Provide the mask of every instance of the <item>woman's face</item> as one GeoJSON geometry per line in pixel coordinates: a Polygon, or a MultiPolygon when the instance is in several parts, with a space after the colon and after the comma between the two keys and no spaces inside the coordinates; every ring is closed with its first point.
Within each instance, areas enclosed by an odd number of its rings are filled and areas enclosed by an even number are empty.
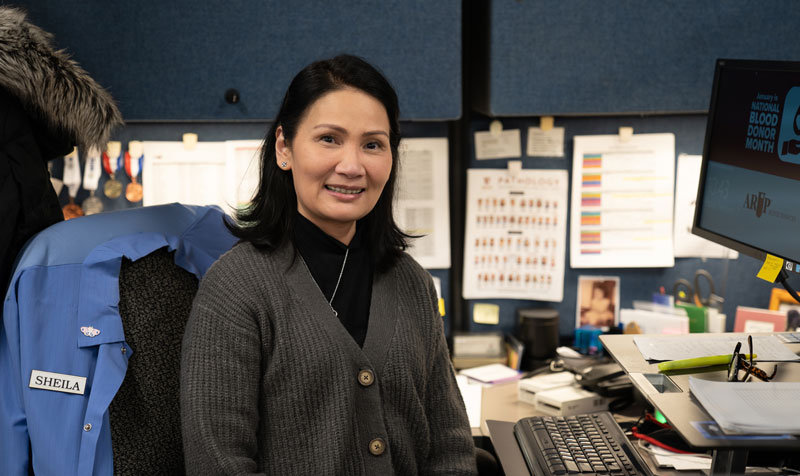
{"type": "Polygon", "coordinates": [[[357,89],[342,89],[325,94],[312,104],[299,124],[291,144],[287,144],[281,126],[276,131],[276,155],[278,166],[284,170],[292,170],[294,187],[296,192],[298,212],[325,232],[347,245],[354,235],[356,220],[364,217],[374,208],[390,175],[392,164],[392,155],[389,138],[390,130],[388,116],[384,107],[377,99],[357,89]]]}

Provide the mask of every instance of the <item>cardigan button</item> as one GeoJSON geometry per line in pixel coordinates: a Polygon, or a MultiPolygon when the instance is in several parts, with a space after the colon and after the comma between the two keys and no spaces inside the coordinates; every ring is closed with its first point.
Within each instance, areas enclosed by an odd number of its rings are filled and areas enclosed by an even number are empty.
{"type": "Polygon", "coordinates": [[[369,449],[370,453],[376,456],[382,455],[385,450],[386,446],[385,441],[380,438],[376,438],[371,440],[369,444],[369,449]]]}
{"type": "Polygon", "coordinates": [[[83,428],[86,432],[90,431],[92,428],[92,424],[90,423],[86,423],[83,428]]]}
{"type": "Polygon", "coordinates": [[[362,386],[367,387],[371,385],[374,381],[374,375],[372,371],[368,369],[363,369],[358,374],[358,381],[362,386]]]}

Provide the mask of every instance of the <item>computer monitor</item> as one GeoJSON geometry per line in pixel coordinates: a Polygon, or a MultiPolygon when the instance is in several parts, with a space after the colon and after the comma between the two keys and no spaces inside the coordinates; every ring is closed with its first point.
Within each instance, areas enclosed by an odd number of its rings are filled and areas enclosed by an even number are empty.
{"type": "Polygon", "coordinates": [[[716,66],[705,140],[701,174],[692,233],[761,260],[768,254],[784,259],[794,272],[800,272],[800,62],[733,60],[719,59],[716,66]]]}

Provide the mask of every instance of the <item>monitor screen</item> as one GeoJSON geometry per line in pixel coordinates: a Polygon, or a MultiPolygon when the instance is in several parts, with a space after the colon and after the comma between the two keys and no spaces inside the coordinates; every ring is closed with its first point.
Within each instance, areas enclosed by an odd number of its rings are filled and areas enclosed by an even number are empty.
{"type": "Polygon", "coordinates": [[[705,140],[701,176],[692,233],[760,259],[767,253],[800,264],[800,62],[717,60],[705,140]]]}

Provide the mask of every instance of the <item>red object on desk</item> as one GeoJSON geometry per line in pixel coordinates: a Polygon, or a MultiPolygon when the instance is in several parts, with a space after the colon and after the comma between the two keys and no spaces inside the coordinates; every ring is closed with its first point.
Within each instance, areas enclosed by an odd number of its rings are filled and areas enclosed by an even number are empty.
{"type": "Polygon", "coordinates": [[[734,327],[734,332],[782,332],[786,330],[787,322],[787,316],[785,312],[750,307],[738,306],[736,312],[734,327]],[[771,324],[772,328],[768,328],[771,324]]]}

